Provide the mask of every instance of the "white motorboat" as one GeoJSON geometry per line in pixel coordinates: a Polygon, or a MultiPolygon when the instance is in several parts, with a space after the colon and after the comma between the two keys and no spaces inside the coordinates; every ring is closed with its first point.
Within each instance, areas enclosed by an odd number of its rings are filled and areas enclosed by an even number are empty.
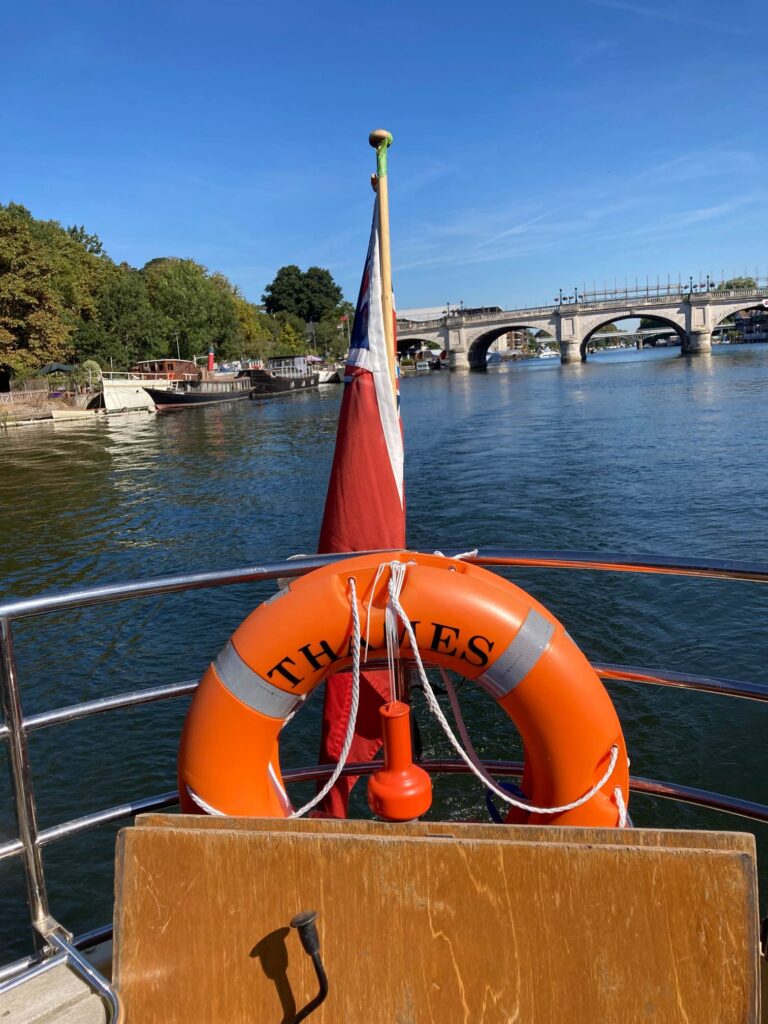
{"type": "Polygon", "coordinates": [[[102,372],[102,391],[104,407],[108,413],[132,411],[154,411],[155,405],[145,386],[158,390],[168,390],[175,381],[195,381],[201,379],[201,371],[193,361],[176,359],[160,359],[138,362],[128,371],[123,372],[115,371],[102,372]]]}
{"type": "Polygon", "coordinates": [[[314,367],[315,371],[319,374],[319,384],[334,384],[341,383],[343,378],[343,368],[337,364],[321,364],[314,367]]]}

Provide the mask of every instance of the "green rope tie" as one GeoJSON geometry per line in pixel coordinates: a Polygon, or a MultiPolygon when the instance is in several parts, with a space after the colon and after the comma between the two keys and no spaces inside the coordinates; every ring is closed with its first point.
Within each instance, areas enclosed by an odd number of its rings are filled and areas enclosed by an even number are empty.
{"type": "Polygon", "coordinates": [[[389,132],[387,138],[380,143],[376,149],[377,163],[377,177],[381,178],[387,175],[387,150],[393,141],[393,136],[389,132]]]}

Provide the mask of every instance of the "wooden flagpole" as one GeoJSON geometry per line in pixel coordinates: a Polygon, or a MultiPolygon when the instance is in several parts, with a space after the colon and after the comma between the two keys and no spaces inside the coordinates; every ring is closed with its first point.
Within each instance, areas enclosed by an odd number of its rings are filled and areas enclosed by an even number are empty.
{"type": "Polygon", "coordinates": [[[393,389],[396,389],[396,356],[394,334],[393,294],[392,283],[387,172],[387,150],[393,140],[392,134],[382,128],[371,132],[369,136],[369,144],[376,149],[377,161],[377,170],[374,180],[374,188],[378,195],[379,207],[380,264],[382,284],[382,307],[389,368],[393,389]]]}
{"type": "MultiPolygon", "coordinates": [[[[382,296],[382,309],[389,370],[395,405],[397,409],[398,397],[397,364],[394,331],[393,290],[392,285],[389,215],[387,164],[387,151],[393,140],[392,134],[382,128],[371,132],[369,136],[369,144],[376,149],[377,163],[377,172],[372,177],[372,185],[378,196],[379,222],[380,262],[382,296]]],[[[394,677],[394,699],[407,700],[410,688],[409,670],[399,657],[395,660],[394,677]]]]}

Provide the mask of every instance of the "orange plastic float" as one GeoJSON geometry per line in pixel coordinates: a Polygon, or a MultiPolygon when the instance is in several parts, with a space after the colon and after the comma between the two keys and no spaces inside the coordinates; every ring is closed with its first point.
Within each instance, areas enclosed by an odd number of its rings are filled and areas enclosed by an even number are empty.
{"type": "MultiPolygon", "coordinates": [[[[628,799],[628,763],[621,727],[611,701],[593,668],[556,618],[526,592],[489,571],[458,560],[411,552],[355,556],[298,578],[248,616],[206,672],[194,696],[182,734],[179,757],[179,778],[182,809],[231,815],[289,817],[292,811],[280,773],[278,738],[287,716],[331,673],[350,669],[352,624],[349,578],[355,579],[362,636],[370,639],[361,661],[381,661],[386,655],[384,620],[390,574],[379,567],[393,561],[408,563],[400,601],[412,624],[424,663],[437,665],[474,680],[496,700],[517,726],[526,750],[525,790],[535,807],[557,807],[574,802],[595,787],[606,772],[615,746],[618,752],[611,777],[582,806],[555,814],[511,813],[509,821],[616,827],[620,814],[612,794],[618,786],[625,804],[628,799]]],[[[410,649],[405,630],[400,629],[400,655],[408,660],[410,649]]]]}
{"type": "Polygon", "coordinates": [[[432,798],[432,790],[430,776],[412,761],[410,706],[402,701],[393,701],[380,708],[382,727],[384,758],[384,767],[373,774],[368,783],[368,803],[376,816],[395,821],[405,821],[420,817],[430,809],[432,798]]]}

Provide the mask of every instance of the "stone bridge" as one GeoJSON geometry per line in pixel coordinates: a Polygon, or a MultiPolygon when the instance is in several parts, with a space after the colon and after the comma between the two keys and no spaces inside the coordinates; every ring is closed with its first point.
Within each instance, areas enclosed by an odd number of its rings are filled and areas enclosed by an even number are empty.
{"type": "Polygon", "coordinates": [[[740,311],[768,307],[768,287],[736,290],[687,291],[615,297],[602,301],[561,303],[553,306],[511,310],[464,313],[455,310],[439,319],[424,322],[398,321],[398,348],[412,347],[415,342],[436,343],[447,352],[449,365],[452,369],[485,368],[488,348],[498,338],[510,331],[518,329],[542,330],[558,342],[562,363],[586,361],[589,340],[607,324],[629,318],[652,318],[662,327],[671,328],[679,336],[683,354],[710,352],[712,333],[724,319],[740,311]]]}

